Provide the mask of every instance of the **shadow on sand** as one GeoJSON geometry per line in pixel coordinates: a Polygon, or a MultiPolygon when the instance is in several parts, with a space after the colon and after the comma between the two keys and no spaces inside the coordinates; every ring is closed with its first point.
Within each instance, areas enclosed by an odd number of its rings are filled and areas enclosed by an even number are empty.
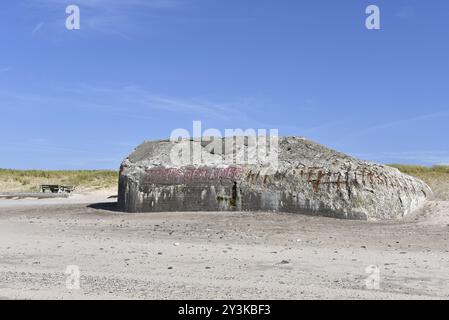
{"type": "Polygon", "coordinates": [[[96,203],[88,205],[87,207],[90,208],[98,210],[101,210],[115,212],[119,212],[117,202],[105,202],[101,203],[96,203]]]}

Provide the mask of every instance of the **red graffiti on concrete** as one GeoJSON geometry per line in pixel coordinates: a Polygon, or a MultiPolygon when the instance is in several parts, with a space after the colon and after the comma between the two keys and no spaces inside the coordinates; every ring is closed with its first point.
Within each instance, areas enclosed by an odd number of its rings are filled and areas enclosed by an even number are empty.
{"type": "Polygon", "coordinates": [[[151,168],[146,170],[148,183],[183,183],[206,182],[217,182],[223,180],[229,180],[234,181],[240,179],[242,173],[242,169],[237,167],[217,168],[204,167],[198,168],[184,167],[186,168],[151,168]]]}

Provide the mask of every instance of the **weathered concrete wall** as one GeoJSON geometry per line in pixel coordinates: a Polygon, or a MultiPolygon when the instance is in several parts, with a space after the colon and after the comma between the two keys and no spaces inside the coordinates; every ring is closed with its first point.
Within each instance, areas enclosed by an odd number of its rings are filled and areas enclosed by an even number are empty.
{"type": "Polygon", "coordinates": [[[166,211],[218,211],[240,209],[240,195],[237,182],[241,177],[242,170],[236,167],[222,168],[205,167],[197,168],[193,167],[175,168],[156,167],[147,169],[138,174],[136,183],[121,173],[120,178],[120,196],[119,201],[121,210],[135,212],[166,211]]]}
{"type": "Polygon", "coordinates": [[[302,213],[352,219],[374,220],[397,219],[418,208],[431,194],[430,188],[420,180],[402,174],[396,169],[355,159],[301,138],[293,137],[286,137],[279,140],[279,169],[269,174],[260,164],[242,165],[223,165],[217,160],[221,154],[215,154],[204,146],[205,156],[210,157],[207,164],[192,166],[175,166],[170,159],[170,151],[174,144],[168,141],[159,141],[147,142],[138,147],[122,164],[120,172],[119,193],[119,206],[121,210],[130,212],[181,211],[268,211],[302,213]]]}

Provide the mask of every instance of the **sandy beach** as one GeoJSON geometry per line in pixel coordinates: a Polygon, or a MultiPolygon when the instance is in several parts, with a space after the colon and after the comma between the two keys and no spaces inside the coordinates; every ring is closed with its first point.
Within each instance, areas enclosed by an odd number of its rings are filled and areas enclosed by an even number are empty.
{"type": "Polygon", "coordinates": [[[341,220],[295,214],[228,212],[186,212],[131,214],[117,213],[113,189],[73,196],[67,199],[46,199],[0,200],[0,298],[5,299],[449,299],[449,293],[449,201],[431,201],[421,210],[398,222],[369,222],[341,220]],[[80,273],[80,289],[66,288],[67,266],[78,266],[80,273]],[[365,286],[370,266],[377,266],[379,271],[379,289],[365,286]]]}

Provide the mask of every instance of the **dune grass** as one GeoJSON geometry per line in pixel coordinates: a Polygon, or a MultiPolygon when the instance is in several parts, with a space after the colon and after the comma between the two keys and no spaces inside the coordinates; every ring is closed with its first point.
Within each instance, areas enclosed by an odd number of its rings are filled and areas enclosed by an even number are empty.
{"type": "Polygon", "coordinates": [[[449,175],[449,166],[437,165],[430,167],[412,165],[392,164],[388,166],[390,166],[394,167],[398,169],[402,172],[407,174],[411,174],[427,176],[435,176],[443,174],[444,175],[449,175]]]}
{"type": "Polygon", "coordinates": [[[403,173],[416,177],[422,180],[428,184],[432,189],[436,198],[442,200],[449,200],[449,166],[436,166],[428,167],[412,165],[391,164],[390,166],[394,167],[398,169],[403,173]]]}
{"type": "Polygon", "coordinates": [[[428,167],[413,165],[390,164],[392,165],[389,165],[398,169],[403,173],[417,177],[429,183],[436,179],[437,180],[449,180],[449,166],[436,166],[428,167]]]}
{"type": "Polygon", "coordinates": [[[71,185],[76,187],[77,191],[101,189],[117,186],[118,176],[118,172],[110,170],[87,170],[65,171],[26,170],[0,169],[0,191],[7,192],[35,192],[39,191],[39,185],[46,184],[71,185]]]}

